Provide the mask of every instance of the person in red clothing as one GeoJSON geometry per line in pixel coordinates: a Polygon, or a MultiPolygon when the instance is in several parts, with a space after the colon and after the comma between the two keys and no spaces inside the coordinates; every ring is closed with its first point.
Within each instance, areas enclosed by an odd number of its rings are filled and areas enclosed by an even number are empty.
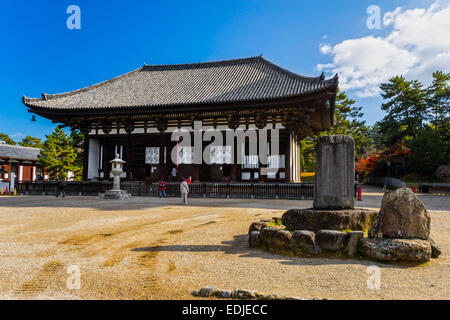
{"type": "Polygon", "coordinates": [[[158,183],[159,191],[159,197],[161,198],[163,195],[166,199],[167,195],[166,192],[167,184],[164,180],[162,177],[158,183]]]}

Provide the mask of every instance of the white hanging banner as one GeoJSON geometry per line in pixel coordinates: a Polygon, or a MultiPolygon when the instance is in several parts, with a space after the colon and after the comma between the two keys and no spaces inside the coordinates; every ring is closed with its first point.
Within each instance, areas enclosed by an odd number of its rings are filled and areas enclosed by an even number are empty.
{"type": "Polygon", "coordinates": [[[159,164],[159,147],[146,147],[145,150],[145,164],[159,164]]]}

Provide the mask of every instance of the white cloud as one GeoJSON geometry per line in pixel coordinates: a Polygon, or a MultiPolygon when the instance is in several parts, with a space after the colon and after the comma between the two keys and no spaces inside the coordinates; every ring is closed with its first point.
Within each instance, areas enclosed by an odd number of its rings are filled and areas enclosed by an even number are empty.
{"type": "Polygon", "coordinates": [[[340,86],[343,90],[355,90],[355,94],[361,97],[376,96],[379,92],[379,85],[394,75],[402,74],[411,79],[417,79],[428,83],[434,70],[441,69],[449,73],[450,67],[450,0],[441,1],[437,0],[427,9],[419,8],[405,10],[398,8],[384,15],[383,24],[391,29],[389,34],[384,37],[376,37],[370,36],[345,40],[333,46],[326,44],[320,46],[320,52],[332,56],[332,63],[322,64],[317,65],[317,69],[339,74],[340,86]]]}
{"type": "Polygon", "coordinates": [[[326,44],[320,46],[320,51],[324,54],[328,54],[332,52],[332,47],[330,45],[326,44]]]}

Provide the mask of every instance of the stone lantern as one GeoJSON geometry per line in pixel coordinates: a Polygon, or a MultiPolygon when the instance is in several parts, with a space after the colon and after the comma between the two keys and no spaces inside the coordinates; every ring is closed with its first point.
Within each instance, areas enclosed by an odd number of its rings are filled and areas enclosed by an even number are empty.
{"type": "Polygon", "coordinates": [[[112,166],[111,172],[113,175],[113,189],[111,190],[106,191],[102,196],[103,198],[110,199],[119,199],[130,198],[131,196],[127,191],[123,190],[120,189],[120,176],[123,172],[123,163],[127,163],[121,159],[119,154],[116,154],[116,155],[115,159],[111,160],[110,162],[112,166]]]}
{"type": "Polygon", "coordinates": [[[111,190],[120,190],[120,176],[123,172],[123,164],[126,163],[126,162],[119,158],[121,157],[117,153],[115,159],[111,160],[110,163],[112,164],[112,168],[111,172],[113,175],[113,189],[111,190]]]}

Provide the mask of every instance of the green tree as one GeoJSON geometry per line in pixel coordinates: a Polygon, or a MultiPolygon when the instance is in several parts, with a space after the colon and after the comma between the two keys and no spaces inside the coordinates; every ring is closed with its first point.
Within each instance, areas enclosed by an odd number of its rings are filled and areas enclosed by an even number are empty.
{"type": "Polygon", "coordinates": [[[450,73],[444,73],[441,71],[437,71],[433,73],[433,81],[426,91],[427,97],[427,107],[428,105],[432,125],[441,138],[443,144],[447,151],[447,162],[450,162],[450,88],[449,84],[450,80],[450,73]]]}
{"type": "Polygon", "coordinates": [[[425,175],[432,175],[440,164],[445,164],[447,151],[446,146],[443,142],[438,132],[431,126],[419,131],[415,138],[410,143],[410,147],[409,166],[412,171],[425,175]]]}
{"type": "Polygon", "coordinates": [[[314,171],[315,167],[315,151],[316,143],[314,139],[312,138],[307,138],[301,141],[300,140],[301,158],[301,167],[303,171],[305,171],[309,172],[314,171]]]}
{"type": "Polygon", "coordinates": [[[332,134],[330,135],[342,134],[352,136],[355,142],[355,149],[356,157],[359,158],[365,153],[365,150],[373,145],[373,140],[370,134],[371,128],[365,125],[365,121],[362,120],[363,115],[361,106],[355,106],[355,100],[348,98],[344,91],[339,91],[336,97],[335,112],[335,125],[331,130],[321,133],[321,135],[325,135],[332,134]]]}
{"type": "Polygon", "coordinates": [[[450,88],[449,84],[450,78],[450,73],[445,73],[441,71],[437,71],[432,74],[433,80],[430,86],[426,90],[427,97],[426,102],[431,114],[431,122],[435,125],[437,129],[442,128],[448,126],[449,122],[450,112],[450,88]]]}
{"type": "Polygon", "coordinates": [[[58,125],[52,133],[46,136],[46,140],[43,145],[39,156],[38,157],[41,165],[45,166],[52,180],[67,179],[67,175],[69,171],[74,172],[76,178],[79,178],[81,170],[77,161],[78,150],[74,145],[74,143],[70,136],[65,133],[58,125]]]}
{"type": "Polygon", "coordinates": [[[75,178],[76,180],[80,180],[82,179],[83,169],[84,147],[84,135],[80,130],[72,129],[71,128],[70,139],[73,147],[76,151],[77,156],[75,162],[75,167],[74,172],[75,178]]]}
{"type": "Polygon", "coordinates": [[[0,134],[0,139],[1,141],[5,141],[7,143],[5,144],[12,145],[16,145],[16,142],[11,139],[7,134],[1,133],[0,134]]]}
{"type": "Polygon", "coordinates": [[[21,146],[26,147],[40,148],[42,147],[42,143],[41,139],[34,137],[31,136],[27,136],[24,138],[19,142],[17,143],[21,146]]]}
{"type": "Polygon", "coordinates": [[[382,136],[382,143],[390,147],[397,142],[406,142],[416,137],[418,133],[424,126],[424,122],[428,119],[426,101],[426,95],[423,89],[423,85],[418,80],[408,81],[402,76],[395,76],[386,83],[382,83],[380,87],[382,91],[381,95],[386,101],[380,108],[388,113],[377,125],[379,132],[382,136]]]}

